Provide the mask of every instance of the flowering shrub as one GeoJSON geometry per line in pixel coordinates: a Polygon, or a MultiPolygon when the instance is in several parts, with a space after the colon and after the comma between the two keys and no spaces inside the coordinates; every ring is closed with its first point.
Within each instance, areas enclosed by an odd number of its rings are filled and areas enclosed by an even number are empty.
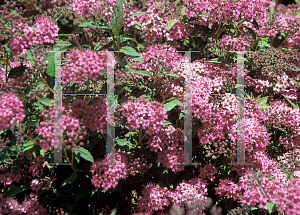
{"type": "Polygon", "coordinates": [[[80,0],[62,0],[26,1],[16,0],[2,4],[0,10],[0,190],[0,214],[171,214],[236,214],[271,213],[294,215],[299,214],[300,170],[299,148],[300,138],[299,86],[300,12],[299,4],[281,5],[285,1],[232,0],[134,1],[112,0],[108,1],[80,0]],[[240,84],[236,77],[239,70],[237,51],[244,51],[243,77],[245,82],[240,84]],[[245,162],[234,165],[241,155],[237,145],[237,134],[243,136],[245,162]],[[56,111],[58,103],[57,94],[60,86],[64,89],[61,101],[61,115],[56,111]],[[243,112],[244,120],[240,121],[239,100],[244,100],[243,112]],[[191,97],[191,115],[186,114],[187,96],[191,97]],[[188,89],[185,82],[190,68],[192,89],[188,89]],[[186,116],[191,116],[192,130],[188,132],[186,116]],[[55,56],[60,51],[69,53],[60,57],[61,63],[55,56]],[[235,95],[243,85],[245,95],[235,95]],[[112,93],[112,80],[114,84],[114,100],[107,95],[112,93]],[[114,111],[114,123],[108,107],[114,111]],[[186,164],[187,157],[192,159],[192,164],[186,164]],[[116,76],[109,77],[113,69],[116,76]],[[56,139],[60,131],[61,140],[56,139]],[[57,50],[56,54],[47,52],[57,50]],[[75,91],[72,96],[68,90],[75,91]],[[190,90],[192,95],[185,95],[190,90]],[[111,163],[113,157],[116,164],[111,163]]]}

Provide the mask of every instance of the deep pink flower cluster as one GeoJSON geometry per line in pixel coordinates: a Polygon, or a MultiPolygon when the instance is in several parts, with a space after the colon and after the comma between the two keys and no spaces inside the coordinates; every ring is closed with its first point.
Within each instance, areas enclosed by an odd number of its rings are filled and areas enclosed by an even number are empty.
{"type": "Polygon", "coordinates": [[[86,101],[78,99],[73,102],[71,107],[72,113],[77,119],[82,120],[83,125],[93,131],[98,130],[102,132],[104,134],[106,134],[106,126],[107,120],[106,122],[107,115],[106,100],[107,99],[101,98],[101,102],[98,102],[91,105],[88,105],[91,99],[86,101]]]}
{"type": "MultiPolygon", "coordinates": [[[[85,127],[80,125],[79,120],[71,116],[72,110],[66,110],[65,107],[62,107],[62,132],[65,137],[62,143],[62,148],[66,148],[69,150],[74,150],[76,146],[77,148],[84,145],[81,141],[84,137],[82,136],[88,133],[84,131],[85,127]]],[[[55,118],[54,111],[54,106],[50,106],[50,107],[45,109],[41,115],[44,119],[36,129],[37,134],[41,136],[39,143],[41,144],[41,148],[47,152],[50,146],[55,148],[60,146],[54,146],[55,143],[54,138],[54,124],[55,118]]]]}
{"type": "Polygon", "coordinates": [[[101,160],[95,161],[95,162],[91,167],[92,177],[91,181],[94,186],[100,188],[100,187],[104,189],[106,191],[111,188],[115,188],[118,184],[119,179],[125,179],[128,172],[127,171],[127,160],[125,156],[121,153],[116,152],[115,155],[115,165],[107,165],[107,160],[110,159],[110,156],[101,160]]]}
{"type": "Polygon", "coordinates": [[[107,53],[105,52],[99,52],[97,53],[93,51],[89,50],[72,50],[71,52],[67,54],[67,64],[62,67],[62,84],[66,85],[69,81],[74,81],[79,84],[83,84],[83,79],[88,78],[91,80],[94,80],[102,75],[100,75],[100,71],[106,73],[107,59],[107,53]]]}
{"type": "Polygon", "coordinates": [[[25,116],[23,107],[23,103],[15,94],[11,93],[4,93],[0,94],[0,113],[1,111],[0,120],[0,130],[4,130],[10,126],[10,124],[15,123],[21,123],[25,116]]]}
{"type": "Polygon", "coordinates": [[[37,44],[50,43],[54,43],[54,39],[58,36],[58,32],[59,30],[58,26],[48,19],[49,18],[43,17],[38,17],[35,21],[33,26],[31,27],[22,23],[17,24],[16,28],[21,28],[25,34],[26,35],[15,35],[15,37],[11,45],[12,53],[13,55],[25,53],[31,46],[37,44]]]}

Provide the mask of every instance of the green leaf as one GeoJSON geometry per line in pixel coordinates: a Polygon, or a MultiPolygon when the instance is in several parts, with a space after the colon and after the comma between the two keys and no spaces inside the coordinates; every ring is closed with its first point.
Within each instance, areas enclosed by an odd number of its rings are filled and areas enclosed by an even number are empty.
{"type": "Polygon", "coordinates": [[[185,13],[185,9],[186,11],[187,7],[183,7],[185,8],[182,8],[181,13],[181,20],[183,20],[185,13]]]}
{"type": "Polygon", "coordinates": [[[74,151],[75,155],[78,155],[87,161],[94,163],[94,161],[93,157],[89,151],[84,148],[80,147],[78,150],[76,147],[74,151]]]}
{"type": "Polygon", "coordinates": [[[96,97],[92,99],[88,104],[88,106],[92,105],[96,103],[98,103],[102,101],[99,97],[96,97]]]}
{"type": "Polygon", "coordinates": [[[16,78],[24,75],[25,70],[29,68],[26,66],[20,65],[22,66],[20,66],[13,68],[9,71],[8,78],[16,78]]]}
{"type": "Polygon", "coordinates": [[[274,12],[272,7],[270,7],[270,22],[272,22],[273,18],[273,16],[274,12]]]}
{"type": "Polygon", "coordinates": [[[40,62],[43,63],[48,60],[53,59],[54,59],[55,55],[54,51],[53,53],[51,53],[45,57],[44,56],[43,60],[40,62]]]}
{"type": "Polygon", "coordinates": [[[271,214],[273,210],[274,206],[274,203],[270,202],[267,202],[267,205],[269,214],[271,214]]]}
{"type": "Polygon", "coordinates": [[[123,47],[119,50],[122,52],[127,55],[134,56],[140,56],[140,55],[135,49],[131,47],[126,46],[124,47],[123,47]]]}
{"type": "Polygon", "coordinates": [[[21,185],[19,186],[15,186],[11,188],[6,192],[5,196],[8,197],[12,197],[18,194],[27,190],[29,190],[32,188],[25,186],[21,185]]]}
{"type": "Polygon", "coordinates": [[[45,156],[45,150],[43,149],[40,150],[40,156],[41,154],[44,158],[45,156]]]}
{"type": "Polygon", "coordinates": [[[261,105],[260,108],[261,109],[271,108],[271,106],[263,105],[261,105]]]}
{"type": "Polygon", "coordinates": [[[295,104],[283,94],[280,94],[294,107],[292,108],[298,109],[299,107],[299,105],[297,104],[295,104]]]}
{"type": "Polygon", "coordinates": [[[41,103],[47,106],[53,106],[54,104],[54,99],[46,98],[40,98],[40,100],[39,98],[37,102],[41,103]]]}
{"type": "Polygon", "coordinates": [[[142,57],[140,56],[130,56],[133,58],[137,61],[143,63],[145,63],[142,57]]]}
{"type": "Polygon", "coordinates": [[[116,37],[116,32],[119,36],[123,25],[123,15],[124,17],[123,9],[123,0],[117,0],[116,6],[117,5],[119,5],[119,10],[117,15],[120,17],[118,19],[112,18],[111,19],[111,24],[113,33],[116,37]]]}
{"type": "Polygon", "coordinates": [[[65,179],[63,183],[62,183],[60,187],[62,187],[66,185],[66,184],[70,184],[75,181],[77,177],[77,173],[75,172],[73,172],[69,178],[65,179]]]}
{"type": "Polygon", "coordinates": [[[122,38],[121,43],[126,42],[124,41],[130,40],[134,42],[139,45],[139,44],[135,39],[130,37],[126,35],[125,34],[122,38]]]}
{"type": "Polygon", "coordinates": [[[54,77],[55,75],[55,54],[54,52],[50,54],[45,57],[41,62],[42,63],[43,63],[48,60],[47,69],[46,73],[51,77],[54,77]]]}
{"type": "Polygon", "coordinates": [[[267,101],[269,96],[265,96],[267,97],[260,98],[258,101],[259,104],[261,105],[265,105],[267,101]]]}
{"type": "Polygon", "coordinates": [[[167,112],[173,109],[176,105],[183,106],[183,105],[179,100],[175,99],[165,104],[164,105],[165,111],[167,112]]]}
{"type": "Polygon", "coordinates": [[[117,211],[116,207],[111,213],[110,215],[115,215],[117,211]]]}
{"type": "Polygon", "coordinates": [[[173,20],[169,22],[168,26],[168,30],[170,30],[177,22],[181,22],[178,20],[173,20]]]}
{"type": "Polygon", "coordinates": [[[133,17],[142,15],[147,13],[145,12],[140,12],[138,13],[134,13],[129,15],[128,17],[133,17]]]}
{"type": "Polygon", "coordinates": [[[177,5],[180,1],[181,0],[176,0],[175,5],[176,8],[177,6],[177,5]]]}
{"type": "Polygon", "coordinates": [[[289,70],[291,71],[300,71],[300,68],[296,67],[291,69],[289,70]]]}
{"type": "Polygon", "coordinates": [[[149,72],[141,70],[136,70],[138,71],[131,71],[131,73],[135,73],[145,75],[143,76],[153,77],[153,75],[149,72]]]}
{"type": "Polygon", "coordinates": [[[83,24],[79,25],[79,27],[94,27],[102,29],[107,29],[112,30],[112,28],[109,24],[100,22],[96,22],[88,21],[90,22],[81,23],[83,24]]]}
{"type": "Polygon", "coordinates": [[[162,4],[156,1],[155,2],[157,6],[161,6],[162,4]]]}
{"type": "Polygon", "coordinates": [[[30,140],[28,141],[22,145],[22,152],[25,152],[29,150],[34,147],[35,143],[35,142],[30,140]]]}
{"type": "Polygon", "coordinates": [[[71,43],[68,41],[61,40],[59,39],[55,39],[55,46],[64,47],[73,45],[71,44],[73,43],[71,43]]]}
{"type": "Polygon", "coordinates": [[[171,125],[173,124],[169,121],[164,121],[163,123],[163,127],[166,127],[166,125],[171,125]]]}

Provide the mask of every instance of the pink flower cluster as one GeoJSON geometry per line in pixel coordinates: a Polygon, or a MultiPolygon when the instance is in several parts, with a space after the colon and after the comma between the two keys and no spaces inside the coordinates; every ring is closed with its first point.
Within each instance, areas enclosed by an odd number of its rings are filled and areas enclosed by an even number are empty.
{"type": "Polygon", "coordinates": [[[164,108],[161,103],[155,101],[152,103],[150,102],[146,99],[140,99],[135,102],[128,102],[122,105],[119,110],[127,119],[126,125],[128,126],[130,130],[136,130],[140,128],[141,127],[145,130],[148,135],[153,135],[160,131],[161,128],[165,119],[167,119],[167,115],[164,108]]]}
{"type": "Polygon", "coordinates": [[[15,198],[16,197],[8,197],[0,201],[0,214],[10,214],[12,215],[29,214],[39,215],[50,214],[46,211],[48,210],[42,206],[36,199],[30,198],[28,195],[24,200],[21,205],[15,198]]]}
{"type": "Polygon", "coordinates": [[[71,107],[72,113],[77,119],[82,120],[83,125],[93,131],[98,130],[105,134],[107,129],[106,128],[107,109],[106,108],[106,99],[102,98],[101,97],[101,102],[98,102],[91,105],[88,105],[91,99],[86,101],[78,99],[73,102],[71,107]]]}
{"type": "Polygon", "coordinates": [[[299,109],[295,109],[288,106],[287,102],[277,101],[273,103],[272,108],[266,110],[266,113],[269,119],[267,122],[267,126],[271,125],[281,130],[288,130],[290,134],[294,132],[296,132],[292,135],[295,136],[293,138],[289,135],[285,137],[280,140],[280,144],[285,145],[283,146],[287,149],[299,149],[300,147],[300,124],[299,126],[300,113],[299,109]]]}
{"type": "Polygon", "coordinates": [[[226,179],[222,180],[221,180],[216,191],[216,194],[223,196],[227,196],[229,198],[233,198],[235,200],[239,199],[239,186],[231,181],[226,179]]]}
{"type": "Polygon", "coordinates": [[[0,94],[0,113],[1,111],[0,120],[0,130],[4,130],[10,126],[10,124],[15,123],[21,123],[25,116],[23,107],[23,103],[15,94],[11,93],[4,93],[0,94]]]}
{"type": "Polygon", "coordinates": [[[93,51],[89,50],[72,50],[71,52],[67,54],[67,65],[62,66],[62,84],[66,85],[69,82],[74,81],[79,84],[82,84],[83,79],[88,78],[91,80],[94,80],[102,75],[100,75],[100,71],[106,73],[107,59],[107,53],[105,52],[99,52],[97,53],[93,51]]]}
{"type": "Polygon", "coordinates": [[[184,12],[187,17],[196,17],[200,19],[198,20],[203,20],[203,24],[209,19],[210,24],[221,21],[223,19],[227,20],[231,22],[234,22],[238,20],[242,17],[244,17],[252,22],[255,17],[263,15],[264,11],[264,7],[263,3],[257,0],[245,1],[247,0],[237,1],[226,1],[226,2],[218,0],[207,0],[203,1],[197,0],[196,1],[192,0],[186,0],[183,7],[188,7],[184,12]],[[202,15],[207,14],[207,18],[202,15]]]}
{"type": "Polygon", "coordinates": [[[17,28],[21,28],[25,34],[26,35],[15,35],[15,37],[11,45],[12,53],[13,55],[25,53],[31,46],[37,44],[50,43],[54,43],[54,39],[58,36],[58,32],[59,30],[58,26],[48,19],[49,18],[43,17],[38,17],[35,21],[33,27],[29,27],[27,24],[25,25],[22,23],[17,24],[17,28]]]}
{"type": "MultiPolygon", "coordinates": [[[[87,135],[87,132],[83,131],[85,128],[84,126],[80,126],[79,120],[71,116],[72,110],[67,111],[63,106],[62,109],[62,133],[66,135],[62,144],[62,148],[66,148],[69,150],[73,150],[77,147],[83,146],[83,142],[79,142],[83,139],[83,135],[87,135]]],[[[41,148],[47,152],[50,146],[55,148],[60,146],[53,145],[55,144],[54,135],[54,124],[55,118],[54,111],[54,106],[50,106],[50,107],[45,109],[41,115],[44,119],[36,129],[37,134],[41,136],[39,143],[41,144],[41,148]]]]}
{"type": "Polygon", "coordinates": [[[145,186],[142,192],[142,199],[138,202],[139,212],[144,212],[148,213],[153,214],[153,211],[162,210],[163,210],[165,206],[170,206],[170,201],[166,197],[170,196],[170,192],[166,187],[162,188],[150,182],[150,183],[145,186]]]}
{"type": "Polygon", "coordinates": [[[188,181],[184,181],[178,184],[174,190],[175,191],[171,191],[166,187],[163,188],[158,186],[151,182],[145,186],[142,192],[142,198],[138,201],[139,213],[144,213],[142,212],[153,214],[154,211],[163,210],[167,207],[171,205],[176,205],[180,206],[184,203],[195,206],[189,211],[189,214],[203,214],[201,210],[204,210],[204,205],[199,204],[207,199],[207,192],[206,183],[199,179],[195,178],[188,181]]]}
{"type": "Polygon", "coordinates": [[[102,188],[106,191],[111,188],[115,188],[118,184],[119,179],[125,179],[127,174],[127,167],[126,169],[127,160],[125,156],[123,154],[116,152],[115,155],[115,165],[113,165],[107,164],[107,159],[110,159],[110,155],[109,157],[101,160],[95,161],[95,162],[91,167],[92,177],[91,181],[94,186],[98,188],[102,188]]]}

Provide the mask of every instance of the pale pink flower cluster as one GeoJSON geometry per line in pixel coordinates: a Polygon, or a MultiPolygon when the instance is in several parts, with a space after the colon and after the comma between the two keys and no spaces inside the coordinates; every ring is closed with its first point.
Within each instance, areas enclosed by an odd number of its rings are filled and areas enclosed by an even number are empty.
{"type": "Polygon", "coordinates": [[[94,80],[102,75],[100,75],[100,71],[106,73],[107,59],[107,53],[105,52],[99,52],[97,53],[93,51],[89,50],[72,50],[71,52],[67,54],[67,64],[62,67],[62,84],[66,85],[69,81],[74,81],[79,84],[82,84],[83,79],[87,78],[87,76],[90,80],[94,80]]]}
{"type": "Polygon", "coordinates": [[[14,39],[11,45],[12,53],[13,55],[25,53],[31,46],[37,44],[50,43],[54,43],[55,38],[58,36],[58,32],[59,30],[58,26],[48,19],[49,18],[43,17],[37,17],[32,27],[29,27],[26,23],[25,25],[22,23],[18,23],[16,27],[19,28],[23,29],[23,32],[27,35],[15,35],[14,39]]]}
{"type": "Polygon", "coordinates": [[[1,94],[0,95],[0,131],[4,130],[10,126],[10,124],[15,123],[21,123],[25,116],[23,107],[24,107],[22,100],[19,99],[15,94],[11,93],[3,93],[1,94]]]}
{"type": "Polygon", "coordinates": [[[95,162],[91,167],[92,177],[91,181],[94,186],[98,188],[102,188],[106,191],[111,188],[115,188],[118,184],[119,179],[125,179],[128,172],[126,167],[127,165],[127,160],[125,156],[123,154],[116,152],[115,155],[115,165],[107,165],[107,158],[109,161],[110,157],[100,160],[96,161],[95,162]]]}

